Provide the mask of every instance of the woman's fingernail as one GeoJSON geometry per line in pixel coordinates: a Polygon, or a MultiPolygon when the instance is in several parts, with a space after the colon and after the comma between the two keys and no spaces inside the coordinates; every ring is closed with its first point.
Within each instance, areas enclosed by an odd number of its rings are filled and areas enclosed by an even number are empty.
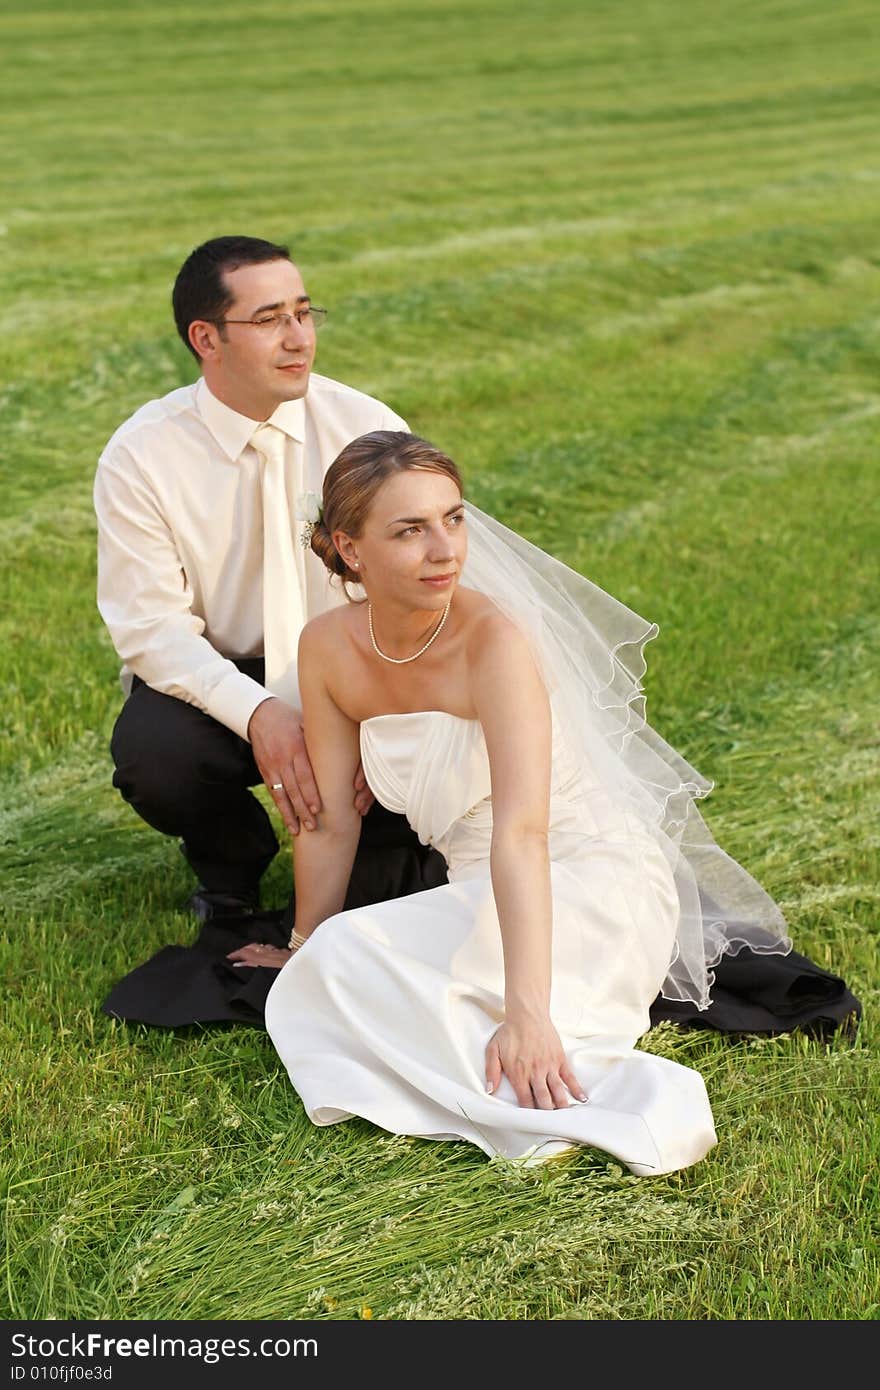
{"type": "Polygon", "coordinates": [[[309,809],[313,815],[318,815],[318,807],[315,805],[311,805],[309,809]]]}
{"type": "Polygon", "coordinates": [[[493,1093],[495,1088],[494,1082],[490,1081],[486,1083],[486,1089],[489,1094],[493,1093]]]}

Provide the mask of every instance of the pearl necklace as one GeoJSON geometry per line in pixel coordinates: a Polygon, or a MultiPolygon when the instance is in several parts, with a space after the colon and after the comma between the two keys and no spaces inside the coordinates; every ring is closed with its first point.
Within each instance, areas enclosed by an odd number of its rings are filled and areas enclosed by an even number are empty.
{"type": "Polygon", "coordinates": [[[375,638],[372,614],[372,606],[368,602],[368,616],[369,632],[372,646],[377,655],[384,660],[394,664],[405,664],[413,661],[422,655],[433,643],[441,631],[447,619],[451,605],[451,598],[443,611],[442,615],[434,631],[422,648],[410,656],[403,658],[392,658],[380,650],[375,638]]]}

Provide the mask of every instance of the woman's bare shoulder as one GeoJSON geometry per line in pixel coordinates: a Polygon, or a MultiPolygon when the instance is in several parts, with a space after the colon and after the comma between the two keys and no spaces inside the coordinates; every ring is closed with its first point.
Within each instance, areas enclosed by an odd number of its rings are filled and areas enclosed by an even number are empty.
{"type": "Polygon", "coordinates": [[[458,592],[465,601],[462,605],[468,643],[477,651],[485,644],[493,646],[499,643],[510,643],[516,648],[525,641],[520,627],[501,610],[491,599],[475,590],[462,589],[458,592]]]}
{"type": "Polygon", "coordinates": [[[300,640],[300,652],[323,654],[338,651],[343,641],[353,633],[356,619],[356,605],[351,604],[329,610],[309,620],[302,629],[300,640]]]}

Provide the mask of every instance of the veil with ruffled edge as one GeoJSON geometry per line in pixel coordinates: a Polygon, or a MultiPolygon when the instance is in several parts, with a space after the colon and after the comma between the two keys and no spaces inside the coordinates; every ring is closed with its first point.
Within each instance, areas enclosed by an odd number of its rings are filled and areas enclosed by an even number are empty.
{"type": "Polygon", "coordinates": [[[781,910],[748,872],[717,845],[696,804],[713,787],[647,723],[642,679],[646,670],[644,647],[660,630],[597,586],[467,502],[469,548],[461,582],[489,596],[528,636],[550,696],[554,722],[572,762],[572,778],[589,769],[585,784],[600,787],[610,804],[630,810],[660,843],[674,875],[681,906],[675,952],[661,990],[665,998],[694,1003],[701,1011],[709,1007],[714,968],[724,955],[747,947],[756,952],[785,954],[792,949],[781,910]]]}

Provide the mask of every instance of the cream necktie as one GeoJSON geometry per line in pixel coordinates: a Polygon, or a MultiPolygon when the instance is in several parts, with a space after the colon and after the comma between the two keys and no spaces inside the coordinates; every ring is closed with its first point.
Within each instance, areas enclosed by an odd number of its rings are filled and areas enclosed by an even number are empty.
{"type": "Polygon", "coordinates": [[[287,437],[276,425],[264,424],[257,428],[250,441],[261,458],[263,533],[263,624],[266,686],[271,692],[292,705],[298,706],[300,701],[296,664],[299,635],[305,622],[304,568],[291,531],[293,517],[285,481],[285,456],[287,437]]]}

